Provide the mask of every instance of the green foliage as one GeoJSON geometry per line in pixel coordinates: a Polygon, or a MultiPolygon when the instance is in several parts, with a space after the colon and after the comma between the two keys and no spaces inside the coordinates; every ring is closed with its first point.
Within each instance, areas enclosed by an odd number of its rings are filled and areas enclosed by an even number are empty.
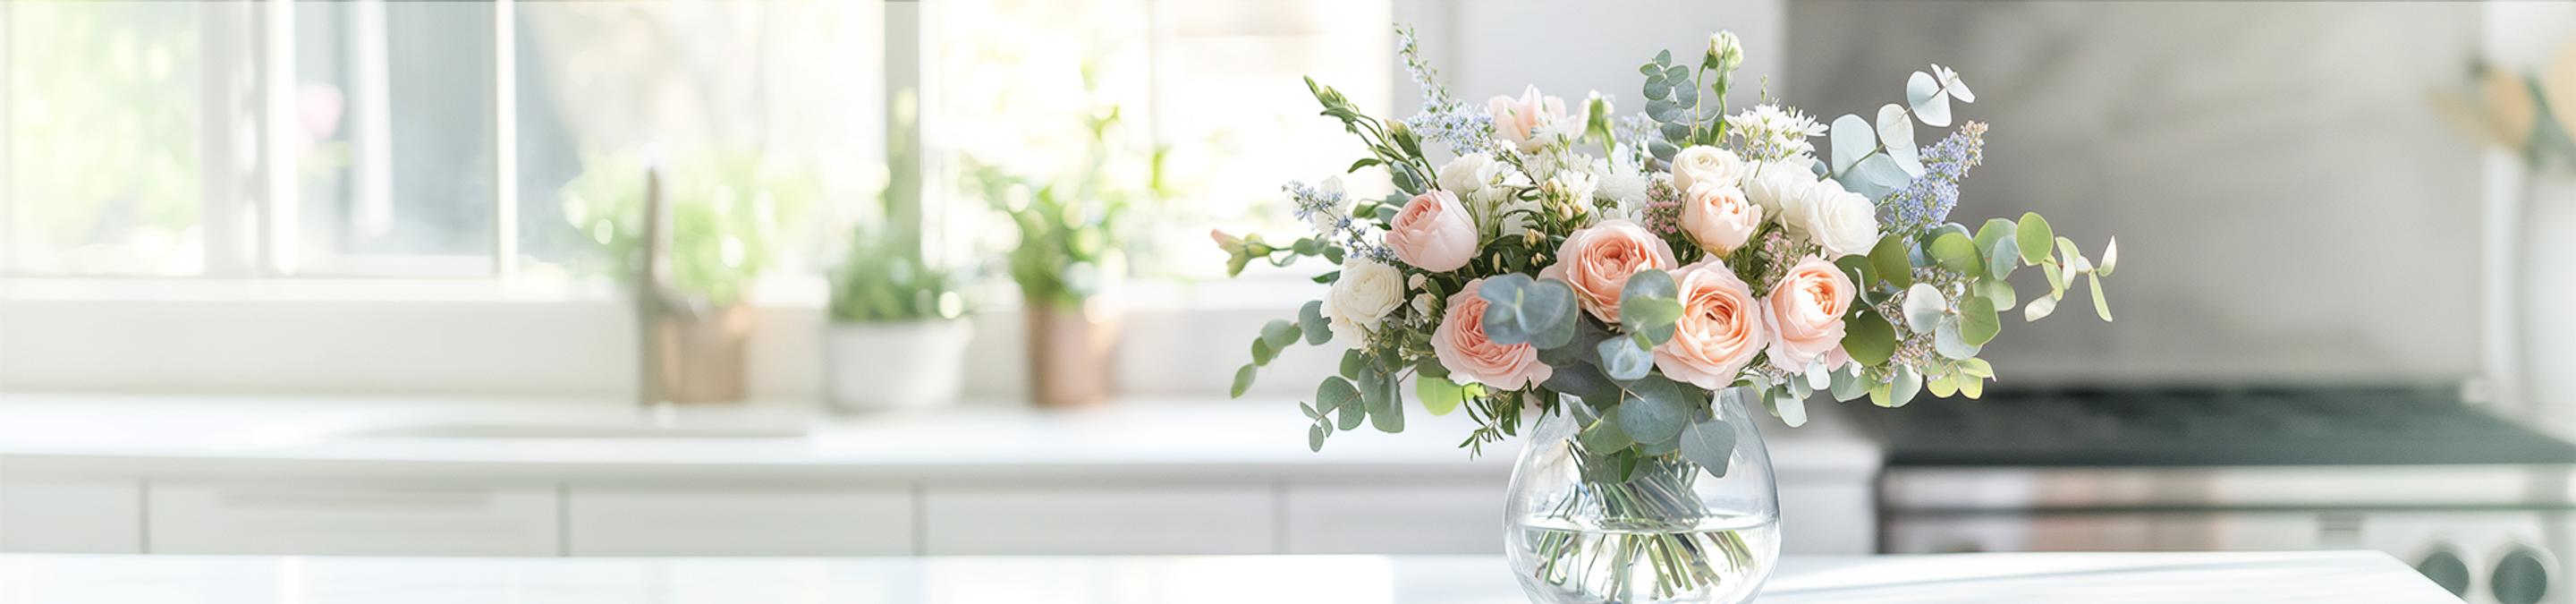
{"type": "Polygon", "coordinates": [[[1722,478],[1728,473],[1732,454],[1736,441],[1734,430],[1724,420],[1712,419],[1692,424],[1681,435],[1679,450],[1683,457],[1700,466],[1713,476],[1722,478]]]}
{"type": "MultiPolygon", "coordinates": [[[[9,245],[22,253],[64,250],[141,235],[173,239],[202,220],[203,154],[200,131],[236,126],[231,115],[201,115],[199,80],[206,77],[198,7],[102,2],[13,2],[7,8],[8,85],[13,115],[6,115],[7,191],[17,221],[9,245]]],[[[346,144],[325,139],[298,161],[306,166],[342,164],[346,144]]],[[[136,258],[147,264],[160,258],[136,258]]]]}
{"type": "Polygon", "coordinates": [[[1445,378],[1422,375],[1416,375],[1415,380],[1415,390],[1416,396],[1431,415],[1444,416],[1457,410],[1470,395],[1470,386],[1462,385],[1445,378]]]}
{"type": "Polygon", "coordinates": [[[1505,345],[1529,343],[1543,349],[1556,348],[1570,342],[1575,334],[1578,311],[1571,286],[1555,279],[1535,280],[1522,274],[1509,274],[1488,279],[1479,290],[1479,296],[1490,303],[1482,316],[1484,328],[1492,342],[1505,345]]]}
{"type": "MultiPolygon", "coordinates": [[[[1115,133],[1123,126],[1121,108],[1112,106],[1088,118],[1086,152],[1075,173],[1053,177],[1015,174],[971,158],[966,161],[971,183],[987,202],[1008,215],[1018,230],[1018,241],[1007,255],[1009,272],[1029,302],[1063,307],[1077,305],[1126,275],[1125,246],[1136,225],[1137,213],[1155,206],[1168,193],[1162,178],[1165,151],[1127,149],[1115,133]],[[1136,155],[1144,155],[1150,177],[1141,185],[1125,185],[1108,168],[1136,155]]],[[[1239,260],[1228,268],[1240,270],[1239,260]]]]}
{"type": "Polygon", "coordinates": [[[1864,311],[1847,318],[1845,325],[1845,335],[1842,342],[1846,352],[1858,363],[1873,366],[1885,363],[1893,356],[1898,341],[1893,327],[1887,319],[1873,312],[1864,311]]]}
{"type": "Polygon", "coordinates": [[[874,234],[863,229],[857,232],[850,254],[831,275],[832,289],[830,313],[832,320],[847,322],[886,322],[960,318],[967,310],[957,274],[925,265],[918,250],[895,237],[874,234]]]}
{"type": "MultiPolygon", "coordinates": [[[[773,269],[785,244],[781,226],[802,221],[806,209],[820,196],[820,180],[810,168],[747,153],[711,152],[679,158],[664,171],[664,198],[671,226],[669,260],[675,286],[719,306],[740,300],[745,283],[773,269]]],[[[632,155],[593,155],[584,156],[585,172],[558,190],[568,221],[610,252],[609,276],[625,281],[640,273],[645,176],[644,163],[632,155]]]]}

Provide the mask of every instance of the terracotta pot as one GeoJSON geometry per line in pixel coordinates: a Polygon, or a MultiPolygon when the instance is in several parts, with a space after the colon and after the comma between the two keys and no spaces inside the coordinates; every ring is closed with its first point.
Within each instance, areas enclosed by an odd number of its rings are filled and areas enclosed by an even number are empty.
{"type": "Polygon", "coordinates": [[[748,304],[737,303],[711,309],[703,314],[677,313],[665,316],[655,325],[657,344],[653,359],[659,366],[659,389],[664,400],[674,403],[709,403],[742,401],[746,392],[746,356],[747,340],[754,326],[755,313],[748,304]]]}
{"type": "Polygon", "coordinates": [[[1029,357],[1029,374],[1032,400],[1042,408],[1076,408],[1097,406],[1106,402],[1114,385],[1114,354],[1119,332],[1119,314],[1096,300],[1073,306],[1061,306],[1031,300],[1025,307],[1029,357]]]}

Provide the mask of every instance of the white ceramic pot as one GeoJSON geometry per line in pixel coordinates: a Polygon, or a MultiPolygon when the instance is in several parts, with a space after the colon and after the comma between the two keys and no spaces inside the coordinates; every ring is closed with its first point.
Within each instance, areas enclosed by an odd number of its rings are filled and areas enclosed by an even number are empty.
{"type": "Polygon", "coordinates": [[[947,405],[957,400],[962,386],[965,347],[973,331],[969,319],[882,323],[833,323],[825,333],[826,389],[832,403],[842,410],[861,411],[928,408],[947,405]]]}

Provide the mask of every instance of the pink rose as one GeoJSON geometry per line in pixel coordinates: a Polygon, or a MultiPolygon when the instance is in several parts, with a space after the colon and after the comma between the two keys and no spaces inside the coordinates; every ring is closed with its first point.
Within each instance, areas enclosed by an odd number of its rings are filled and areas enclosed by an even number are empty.
{"type": "Polygon", "coordinates": [[[1750,202],[1738,187],[1716,183],[1702,182],[1690,187],[1683,196],[1680,217],[1681,226],[1702,249],[1719,256],[1724,256],[1743,245],[1762,224],[1762,208],[1750,202]]]}
{"type": "Polygon", "coordinates": [[[1482,317],[1489,303],[1478,295],[1483,279],[1468,281],[1461,291],[1449,296],[1445,315],[1432,336],[1432,344],[1437,360],[1457,378],[1504,390],[1516,390],[1544,381],[1552,376],[1552,368],[1538,360],[1537,351],[1532,344],[1499,345],[1490,340],[1482,326],[1482,317]]]}
{"type": "Polygon", "coordinates": [[[1729,386],[1768,341],[1762,309],[1746,285],[1721,261],[1710,259],[1685,267],[1676,273],[1677,294],[1683,310],[1671,339],[1653,350],[1655,366],[1668,377],[1710,390],[1729,386]]]}
{"type": "Polygon", "coordinates": [[[1770,350],[1773,364],[1796,372],[1821,359],[1830,370],[1848,360],[1840,345],[1845,333],[1843,317],[1849,310],[1855,294],[1855,286],[1838,267],[1818,257],[1808,255],[1781,277],[1765,301],[1774,337],[1770,350]]]}
{"type": "Polygon", "coordinates": [[[1418,268],[1433,272],[1448,272],[1465,266],[1478,250],[1478,232],[1471,216],[1454,194],[1444,190],[1433,190],[1413,198],[1398,213],[1384,239],[1399,259],[1418,268]]]}
{"type": "Polygon", "coordinates": [[[1626,220],[1612,219],[1575,232],[1566,239],[1557,251],[1554,263],[1542,270],[1541,277],[1563,280],[1572,286],[1582,307],[1603,322],[1618,323],[1618,305],[1628,276],[1644,269],[1672,270],[1677,264],[1673,252],[1664,241],[1637,224],[1626,220]]]}
{"type": "Polygon", "coordinates": [[[1524,152],[1535,151],[1546,146],[1550,133],[1561,134],[1569,118],[1562,99],[1551,96],[1542,96],[1535,86],[1529,86],[1518,100],[1503,95],[1489,99],[1488,108],[1496,133],[1524,152]]]}

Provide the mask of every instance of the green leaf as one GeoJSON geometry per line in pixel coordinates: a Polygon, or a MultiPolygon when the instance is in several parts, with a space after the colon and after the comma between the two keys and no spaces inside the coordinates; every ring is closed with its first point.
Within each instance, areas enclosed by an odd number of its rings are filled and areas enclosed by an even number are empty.
{"type": "Polygon", "coordinates": [[[1323,416],[1323,411],[1316,409],[1311,403],[1300,401],[1299,406],[1302,414],[1309,419],[1321,419],[1323,416]]]}
{"type": "Polygon", "coordinates": [[[1917,333],[1930,332],[1949,311],[1949,303],[1936,286],[1926,283],[1918,283],[1906,290],[1905,297],[1900,306],[1909,330],[1917,333]]]}
{"type": "Polygon", "coordinates": [[[1669,83],[1659,78],[1648,79],[1642,90],[1644,96],[1651,101],[1656,100],[1662,100],[1668,98],[1673,90],[1669,83]]]}
{"type": "MultiPolygon", "coordinates": [[[[1351,382],[1338,377],[1328,377],[1320,384],[1316,393],[1316,401],[1319,409],[1324,411],[1341,410],[1348,410],[1359,405],[1354,404],[1361,394],[1351,382]]],[[[1345,426],[1346,429],[1357,426],[1345,426]]]]}
{"type": "Polygon", "coordinates": [[[1992,307],[1999,311],[2011,310],[2018,302],[2016,292],[2008,281],[1994,277],[1978,278],[1974,283],[1973,288],[1977,295],[1986,299],[1992,303],[1992,307]]]}
{"type": "Polygon", "coordinates": [[[1298,324],[1308,345],[1321,345],[1329,341],[1332,337],[1329,320],[1321,316],[1322,301],[1314,300],[1307,303],[1300,308],[1298,324]]]}
{"type": "Polygon", "coordinates": [[[1861,312],[1846,321],[1846,333],[1842,340],[1843,347],[1853,360],[1863,365],[1875,366],[1887,362],[1893,355],[1897,342],[1893,326],[1884,318],[1873,312],[1861,312]]]}
{"type": "Polygon", "coordinates": [[[1677,299],[1677,287],[1670,275],[1662,270],[1645,269],[1631,275],[1623,286],[1620,313],[1621,323],[1631,331],[1644,334],[1650,344],[1658,344],[1670,338],[1673,324],[1679,317],[1682,309],[1677,299]]]}
{"type": "Polygon", "coordinates": [[[1554,279],[1542,279],[1533,287],[1527,288],[1525,302],[1521,309],[1525,328],[1531,331],[1530,343],[1541,349],[1561,347],[1574,339],[1580,319],[1574,292],[1566,282],[1554,279]]]}
{"type": "Polygon", "coordinates": [[[1636,380],[1646,377],[1654,368],[1652,355],[1649,350],[1640,346],[1633,337],[1616,337],[1601,340],[1597,346],[1602,368],[1611,379],[1622,381],[1636,380]]]}
{"type": "Polygon", "coordinates": [[[1276,357],[1277,350],[1271,347],[1266,339],[1257,337],[1251,344],[1251,352],[1254,365],[1265,365],[1276,357]]]}
{"type": "Polygon", "coordinates": [[[1283,350],[1297,342],[1303,333],[1300,327],[1295,323],[1285,320],[1271,320],[1263,327],[1261,333],[1262,341],[1275,351],[1283,350]]]}
{"type": "Polygon", "coordinates": [[[2053,313],[2059,301],[2059,297],[2050,296],[2036,298],[2023,308],[2023,312],[2026,322],[2034,322],[2053,313]]]}
{"type": "Polygon", "coordinates": [[[1354,348],[1345,351],[1340,363],[1338,375],[1347,380],[1356,380],[1369,363],[1360,349],[1354,348]]]}
{"type": "MultiPolygon", "coordinates": [[[[2054,238],[2060,254],[2060,259],[2065,263],[2065,267],[2071,268],[2075,266],[2075,260],[2083,256],[2073,240],[2062,236],[2054,238]]],[[[2068,278],[2071,286],[2073,276],[2080,273],[2070,270],[2068,278]]]]}
{"type": "Polygon", "coordinates": [[[1961,319],[1957,316],[1948,316],[1943,318],[1934,331],[1935,351],[1942,356],[1954,359],[1961,359],[1973,357],[1980,351],[1980,347],[1966,343],[1965,338],[1962,334],[1961,319]]]}
{"type": "Polygon", "coordinates": [[[1402,433],[1405,421],[1398,381],[1394,375],[1383,371],[1373,369],[1364,375],[1360,384],[1362,402],[1367,408],[1371,425],[1383,433],[1402,433]]]}
{"type": "Polygon", "coordinates": [[[1964,274],[1974,274],[1980,268],[1981,260],[1972,242],[1968,237],[1954,233],[1943,233],[1933,240],[1929,250],[1930,255],[1944,267],[1964,274]]]}
{"type": "MultiPolygon", "coordinates": [[[[2012,221],[2000,218],[1993,218],[1982,224],[1974,234],[1974,242],[1979,250],[1988,255],[1995,254],[2000,242],[2015,232],[2016,226],[2012,221]]],[[[2018,248],[2006,248],[2014,250],[2017,255],[2018,248]]]]}
{"type": "Polygon", "coordinates": [[[1363,424],[1367,418],[1366,411],[1361,404],[1350,404],[1341,408],[1336,429],[1343,431],[1354,430],[1363,424]]]}
{"type": "Polygon", "coordinates": [[[1670,99],[1650,99],[1646,105],[1646,111],[1650,118],[1663,123],[1677,123],[1685,119],[1680,105],[1670,99]]]}
{"type": "Polygon", "coordinates": [[[1660,51],[1655,57],[1654,62],[1658,67],[1670,65],[1671,61],[1671,51],[1668,49],[1660,51]]]}
{"type": "Polygon", "coordinates": [[[1905,240],[1902,235],[1887,235],[1869,252],[1869,260],[1876,278],[1887,283],[1893,288],[1903,289],[1912,284],[1910,259],[1905,240]]]}
{"type": "Polygon", "coordinates": [[[1960,360],[1959,369],[1962,374],[1980,378],[1991,378],[1995,377],[1992,366],[1988,361],[1978,358],[1960,360]]]}
{"type": "Polygon", "coordinates": [[[1952,375],[1943,375],[1926,380],[1925,386],[1928,392],[1938,398],[1949,398],[1958,391],[1952,375]]]}
{"type": "Polygon", "coordinates": [[[1909,180],[1922,175],[1926,169],[1919,159],[1919,149],[1915,146],[1913,123],[1904,107],[1890,103],[1882,106],[1877,114],[1876,132],[1884,152],[1909,180]]]}
{"type": "Polygon", "coordinates": [[[2041,265],[2051,291],[2049,297],[2054,298],[2063,296],[2069,284],[2067,277],[2055,262],[2051,261],[2041,265]]]}
{"type": "Polygon", "coordinates": [[[1672,98],[1675,103],[1683,107],[1697,107],[1699,102],[1697,87],[1689,86],[1686,81],[1682,85],[1676,86],[1672,92],[1672,98]]]}
{"type": "Polygon", "coordinates": [[[1727,474],[1736,439],[1733,429],[1722,420],[1713,419],[1690,425],[1683,433],[1680,443],[1680,453],[1686,459],[1705,468],[1711,475],[1722,478],[1727,474]]]}
{"type": "Polygon", "coordinates": [[[1861,379],[1857,372],[1858,367],[1851,367],[1849,371],[1835,371],[1831,375],[1830,393],[1837,402],[1847,402],[1865,396],[1872,384],[1861,379]]]}
{"type": "Polygon", "coordinates": [[[1666,82],[1680,82],[1689,80],[1690,72],[1688,67],[1679,65],[1674,65],[1667,68],[1664,74],[1666,82]]]}
{"type": "Polygon", "coordinates": [[[1773,390],[1765,402],[1771,414],[1782,420],[1785,425],[1793,428],[1802,426],[1808,420],[1804,407],[1804,397],[1791,389],[1773,390]]]}
{"type": "Polygon", "coordinates": [[[1907,185],[1913,177],[1907,174],[1898,161],[1885,154],[1872,154],[1862,159],[1848,171],[1838,176],[1837,180],[1849,190],[1873,201],[1880,200],[1907,185]]]}
{"type": "Polygon", "coordinates": [[[1415,393],[1427,411],[1433,416],[1444,416],[1454,411],[1464,403],[1466,396],[1465,387],[1448,379],[1435,377],[1424,376],[1417,374],[1415,378],[1415,393]]]}
{"type": "Polygon", "coordinates": [[[1602,413],[1598,419],[1578,432],[1576,439],[1586,453],[1593,455],[1605,455],[1628,447],[1635,443],[1621,428],[1617,419],[1618,409],[1614,407],[1602,413]]]}
{"type": "Polygon", "coordinates": [[[2017,235],[2006,235],[1998,243],[1997,249],[1983,251],[1986,258],[1985,275],[1998,279],[2008,278],[2017,267],[2018,254],[2015,250],[2017,243],[2017,235]]]}
{"type": "Polygon", "coordinates": [[[1416,362],[1414,368],[1417,375],[1446,379],[1450,377],[1450,373],[1446,367],[1440,364],[1439,360],[1434,356],[1424,356],[1416,362]]]}
{"type": "Polygon", "coordinates": [[[2048,246],[2054,235],[2049,223],[2041,216],[2034,212],[2027,212],[2020,219],[2016,232],[2021,258],[2026,264],[2037,264],[2048,256],[2048,246]]]}
{"type": "Polygon", "coordinates": [[[1987,298],[1972,296],[1961,301],[1958,307],[1960,322],[1960,334],[1964,343],[1980,347],[1991,341],[1999,333],[2000,325],[1995,304],[1987,298]]]}
{"type": "Polygon", "coordinates": [[[2095,268],[2094,274],[2104,277],[2111,277],[2118,258],[2117,254],[2116,237],[2112,237],[2106,244],[2106,248],[2099,263],[2095,268]]]}
{"type": "Polygon", "coordinates": [[[1960,394],[1970,399],[1980,398],[1983,390],[1984,381],[1978,378],[1963,375],[1957,376],[1957,384],[1960,394]]]}
{"type": "Polygon", "coordinates": [[[1876,149],[1876,136],[1868,120],[1855,115],[1847,114],[1835,119],[1830,126],[1831,162],[1829,166],[1834,174],[1843,174],[1876,149]]]}
{"type": "Polygon", "coordinates": [[[1679,386],[1669,380],[1651,377],[1633,383],[1620,404],[1618,418],[1622,431],[1640,443],[1664,443],[1675,439],[1689,420],[1690,414],[1679,386]]]}
{"type": "Polygon", "coordinates": [[[1927,125],[1938,127],[1947,127],[1951,120],[1950,109],[1947,95],[1942,92],[1936,79],[1929,74],[1918,71],[1912,73],[1908,80],[1906,98],[1915,115],[1927,125]]]}
{"type": "Polygon", "coordinates": [[[1316,424],[1310,426],[1308,436],[1310,451],[1319,453],[1327,435],[1325,424],[1316,424]]]}
{"type": "Polygon", "coordinates": [[[1247,364],[1238,369],[1233,379],[1230,391],[1230,398],[1241,398],[1255,381],[1258,367],[1252,364],[1247,364]]]}
{"type": "Polygon", "coordinates": [[[1910,367],[1901,365],[1896,368],[1895,374],[1889,385],[1891,406],[1901,407],[1911,401],[1921,390],[1923,383],[1923,378],[1910,367]]]}
{"type": "Polygon", "coordinates": [[[2112,322],[2113,318],[2108,307],[2107,299],[2104,294],[2101,283],[2101,276],[2097,273],[2088,276],[2088,282],[2093,304],[2100,318],[2106,322],[2112,322]]]}

